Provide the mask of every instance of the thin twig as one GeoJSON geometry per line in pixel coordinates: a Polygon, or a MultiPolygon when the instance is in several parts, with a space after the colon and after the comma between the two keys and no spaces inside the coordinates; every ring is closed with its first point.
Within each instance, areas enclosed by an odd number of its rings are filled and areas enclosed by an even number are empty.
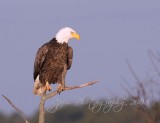
{"type": "MultiPolygon", "coordinates": [[[[134,71],[131,65],[127,59],[127,62],[129,69],[136,81],[138,85],[138,88],[140,89],[137,89],[138,93],[137,92],[137,96],[139,99],[141,95],[141,93],[143,97],[145,102],[147,101],[146,97],[146,93],[147,93],[144,87],[144,83],[142,81],[141,82],[139,78],[134,71]]],[[[142,115],[146,121],[146,122],[151,123],[155,123],[154,120],[151,115],[150,115],[148,110],[147,109],[146,105],[140,105],[140,108],[139,106],[138,110],[142,115]]]]}
{"type": "Polygon", "coordinates": [[[138,77],[134,71],[129,61],[127,60],[126,60],[128,67],[131,73],[138,83],[141,83],[140,79],[138,77]]]}
{"type": "Polygon", "coordinates": [[[140,93],[141,92],[143,96],[145,101],[146,101],[146,92],[144,86],[144,85],[140,80],[139,78],[134,71],[131,65],[127,59],[127,64],[131,73],[135,79],[140,89],[140,93]]]}
{"type": "Polygon", "coordinates": [[[148,52],[149,57],[154,68],[158,75],[160,76],[160,71],[156,64],[154,60],[155,58],[155,60],[159,62],[160,60],[150,49],[148,52]],[[154,58],[154,59],[153,59],[153,58],[154,58]]]}
{"type": "Polygon", "coordinates": [[[2,96],[14,109],[21,115],[25,122],[26,123],[30,123],[27,119],[25,115],[20,109],[16,107],[10,99],[3,95],[2,96]]]}

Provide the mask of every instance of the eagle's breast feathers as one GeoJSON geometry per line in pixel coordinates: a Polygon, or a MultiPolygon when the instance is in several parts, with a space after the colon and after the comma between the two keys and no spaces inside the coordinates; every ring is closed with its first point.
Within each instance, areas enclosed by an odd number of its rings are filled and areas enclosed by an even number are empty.
{"type": "Polygon", "coordinates": [[[63,70],[63,67],[66,63],[67,65],[67,69],[69,69],[71,67],[73,55],[73,49],[70,47],[69,47],[67,43],[59,44],[55,41],[53,40],[45,44],[40,48],[39,49],[37,53],[34,65],[34,80],[36,79],[38,75],[40,75],[39,76],[41,83],[43,83],[47,81],[50,83],[56,83],[59,77],[63,70]]]}

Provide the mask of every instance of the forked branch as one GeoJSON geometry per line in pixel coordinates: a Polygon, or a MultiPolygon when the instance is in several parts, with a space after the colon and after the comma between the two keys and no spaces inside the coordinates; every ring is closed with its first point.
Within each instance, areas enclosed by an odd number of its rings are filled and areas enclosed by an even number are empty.
{"type": "MultiPolygon", "coordinates": [[[[45,94],[42,94],[40,103],[39,108],[39,123],[45,123],[45,112],[44,108],[45,102],[46,100],[53,97],[58,94],[60,94],[56,91],[58,90],[56,90],[48,94],[43,93],[45,94]]],[[[84,84],[77,86],[66,87],[63,91],[75,89],[80,88],[86,87],[87,86],[92,85],[98,82],[97,80],[89,82],[88,82],[84,84]]]]}
{"type": "MultiPolygon", "coordinates": [[[[44,93],[41,95],[41,100],[39,106],[39,123],[45,123],[45,111],[44,107],[45,103],[46,100],[53,97],[58,94],[60,94],[56,91],[58,90],[54,91],[48,94],[44,93]]],[[[20,109],[16,107],[10,99],[3,95],[2,95],[5,100],[20,114],[23,119],[24,119],[25,123],[31,123],[27,120],[26,116],[20,109]]],[[[88,86],[89,86],[98,82],[97,80],[89,82],[88,82],[84,84],[77,86],[66,87],[63,91],[70,90],[74,89],[81,88],[88,86]]]]}

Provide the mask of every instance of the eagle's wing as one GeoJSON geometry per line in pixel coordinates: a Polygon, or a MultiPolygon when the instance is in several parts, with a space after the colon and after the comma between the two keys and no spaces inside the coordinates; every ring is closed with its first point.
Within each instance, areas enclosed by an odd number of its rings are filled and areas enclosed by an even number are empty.
{"type": "Polygon", "coordinates": [[[43,64],[45,60],[46,56],[48,52],[48,46],[47,45],[43,45],[42,47],[38,49],[35,60],[34,65],[34,81],[38,75],[43,64]]]}
{"type": "Polygon", "coordinates": [[[67,59],[67,70],[69,70],[72,64],[73,55],[73,51],[72,47],[69,46],[68,48],[68,52],[67,56],[68,54],[67,59]]]}

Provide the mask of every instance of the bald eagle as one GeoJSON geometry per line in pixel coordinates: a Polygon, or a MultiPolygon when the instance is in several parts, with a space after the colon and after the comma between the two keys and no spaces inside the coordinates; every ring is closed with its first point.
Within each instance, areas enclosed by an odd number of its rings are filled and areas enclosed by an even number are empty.
{"type": "Polygon", "coordinates": [[[69,70],[71,66],[72,62],[73,54],[73,50],[68,44],[68,42],[69,40],[74,38],[78,40],[80,39],[80,35],[74,30],[73,29],[68,27],[64,27],[59,31],[53,39],[43,45],[38,50],[35,58],[34,67],[34,84],[33,93],[37,95],[41,95],[44,92],[50,91],[51,89],[51,83],[53,84],[57,83],[57,91],[60,92],[65,88],[65,78],[67,70],[69,70]]]}

